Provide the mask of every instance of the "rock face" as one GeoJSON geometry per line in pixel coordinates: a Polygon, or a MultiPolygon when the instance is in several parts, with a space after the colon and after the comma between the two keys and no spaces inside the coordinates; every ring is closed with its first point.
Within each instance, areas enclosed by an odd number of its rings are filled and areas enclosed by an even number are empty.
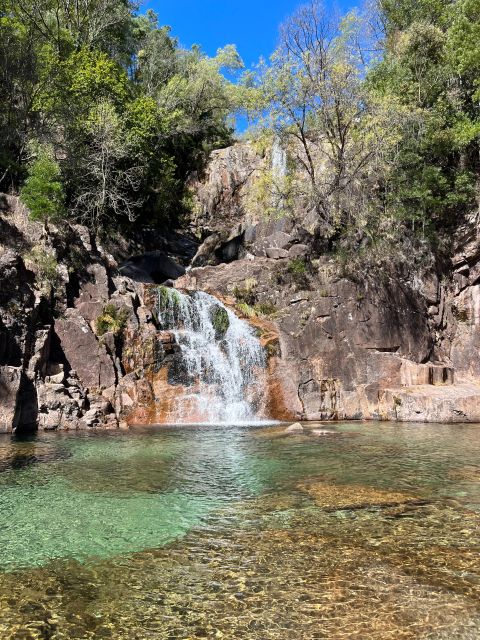
{"type": "Polygon", "coordinates": [[[144,403],[155,401],[146,392],[150,384],[147,380],[157,356],[157,331],[152,313],[143,303],[144,286],[118,274],[114,258],[97,245],[85,227],[65,225],[61,230],[51,226],[47,235],[41,225],[29,222],[17,199],[3,196],[0,225],[9,231],[0,238],[0,432],[88,428],[99,426],[117,428],[144,403]],[[105,315],[112,324],[99,329],[98,320],[105,315]]]}
{"type": "Polygon", "coordinates": [[[478,231],[478,214],[472,216],[458,232],[451,266],[445,265],[441,273],[432,268],[415,274],[390,270],[345,275],[335,261],[325,256],[309,261],[315,253],[315,224],[310,212],[296,211],[293,218],[277,217],[269,220],[253,215],[247,200],[256,176],[269,162],[268,157],[261,157],[247,144],[216,152],[204,178],[193,185],[198,203],[198,224],[210,225],[210,234],[199,251],[194,269],[177,282],[180,287],[205,290],[243,307],[267,309],[278,333],[280,350],[270,360],[272,395],[271,411],[273,418],[314,420],[339,419],[364,419],[456,422],[480,420],[480,235],[478,231]],[[235,256],[222,257],[222,247],[234,238],[238,241],[235,256]]]}
{"type": "Polygon", "coordinates": [[[293,258],[308,254],[313,239],[314,219],[310,212],[297,211],[296,225],[290,219],[274,217],[269,220],[254,202],[255,184],[261,170],[269,167],[272,163],[272,157],[257,152],[252,144],[244,143],[213,152],[204,175],[193,175],[189,186],[195,198],[195,214],[191,223],[192,231],[204,240],[192,262],[193,267],[197,267],[227,263],[250,256],[267,257],[272,259],[293,258]]]}
{"type": "MultiPolygon", "coordinates": [[[[266,415],[286,421],[352,419],[455,422],[480,421],[480,239],[478,214],[471,216],[457,232],[450,264],[427,268],[421,273],[384,269],[352,274],[318,248],[319,230],[312,212],[299,209],[293,217],[267,217],[250,206],[256,178],[272,159],[256,152],[252,145],[242,144],[214,152],[204,175],[193,176],[190,184],[196,204],[189,231],[201,241],[200,247],[185,235],[170,232],[144,248],[132,241],[138,258],[125,261],[128,241],[118,254],[126,267],[122,269],[108,251],[99,246],[84,227],[72,225],[46,230],[29,220],[16,198],[0,195],[0,431],[105,427],[158,421],[181,391],[169,376],[178,348],[170,331],[160,331],[151,284],[178,277],[174,285],[185,290],[201,290],[216,296],[255,326],[268,356],[265,383],[268,387],[266,415]],[[194,269],[184,273],[192,257],[194,269]]],[[[218,318],[219,339],[223,329],[218,318]]]]}
{"type": "Polygon", "coordinates": [[[65,316],[55,322],[55,332],[58,337],[61,349],[71,370],[75,370],[84,387],[94,391],[102,391],[116,384],[116,375],[113,361],[104,343],[98,341],[87,321],[80,313],[79,309],[68,309],[65,316]]]}

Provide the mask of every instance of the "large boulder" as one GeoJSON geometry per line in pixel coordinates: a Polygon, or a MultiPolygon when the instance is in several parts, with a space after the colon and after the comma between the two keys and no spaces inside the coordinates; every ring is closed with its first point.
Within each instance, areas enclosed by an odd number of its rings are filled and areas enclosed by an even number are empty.
{"type": "Polygon", "coordinates": [[[96,337],[87,322],[76,309],[68,309],[64,317],[55,321],[54,329],[69,368],[75,370],[83,386],[89,390],[100,391],[110,387],[116,383],[116,374],[114,364],[104,345],[96,337]]]}

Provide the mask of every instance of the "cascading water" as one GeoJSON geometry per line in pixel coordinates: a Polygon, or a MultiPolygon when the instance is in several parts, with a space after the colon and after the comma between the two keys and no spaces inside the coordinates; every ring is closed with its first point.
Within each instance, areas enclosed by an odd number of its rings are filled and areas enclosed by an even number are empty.
{"type": "Polygon", "coordinates": [[[161,329],[172,332],[180,351],[170,369],[170,383],[183,387],[183,392],[176,397],[168,417],[171,422],[179,423],[198,422],[231,424],[258,421],[262,417],[265,401],[265,385],[262,379],[266,369],[266,356],[253,328],[239,318],[215,298],[203,292],[197,292],[187,295],[171,289],[160,288],[158,298],[158,319],[161,329]]]}

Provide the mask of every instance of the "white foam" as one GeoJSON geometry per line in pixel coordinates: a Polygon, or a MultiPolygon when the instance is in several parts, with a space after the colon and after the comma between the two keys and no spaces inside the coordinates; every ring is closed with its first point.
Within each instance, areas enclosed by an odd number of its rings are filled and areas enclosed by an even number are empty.
{"type": "Polygon", "coordinates": [[[264,351],[254,330],[248,323],[240,319],[214,297],[202,292],[196,292],[191,295],[165,290],[159,297],[159,318],[162,328],[172,331],[181,350],[181,357],[183,372],[175,383],[184,385],[186,389],[174,402],[174,409],[167,418],[176,424],[192,424],[192,416],[200,416],[198,424],[213,425],[250,425],[263,424],[266,391],[265,376],[266,360],[264,351]],[[227,313],[229,324],[224,336],[219,337],[214,325],[215,312],[219,307],[227,313]]]}

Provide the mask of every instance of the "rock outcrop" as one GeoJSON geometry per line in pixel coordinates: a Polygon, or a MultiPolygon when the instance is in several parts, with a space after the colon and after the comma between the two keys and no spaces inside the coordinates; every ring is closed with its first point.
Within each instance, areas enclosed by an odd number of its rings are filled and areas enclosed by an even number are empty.
{"type": "MultiPolygon", "coordinates": [[[[86,228],[76,225],[66,225],[61,229],[52,226],[46,231],[40,223],[31,223],[16,197],[3,197],[0,224],[7,231],[0,240],[0,432],[89,428],[98,426],[116,428],[133,416],[142,417],[139,407],[153,405],[148,376],[165,353],[152,311],[144,305],[145,286],[119,273],[115,259],[95,242],[86,228]],[[101,318],[106,318],[106,326],[98,325],[101,318]]],[[[142,416],[149,422],[148,410],[142,416]]],[[[185,271],[179,266],[177,276],[185,271]]]]}
{"type": "Polygon", "coordinates": [[[261,315],[265,309],[278,330],[280,352],[269,361],[274,384],[272,415],[287,419],[371,419],[454,422],[480,420],[480,238],[477,213],[467,220],[456,236],[456,248],[450,264],[443,265],[441,272],[432,266],[414,274],[407,266],[400,272],[392,267],[346,274],[334,259],[321,254],[315,245],[318,232],[311,212],[299,210],[293,215],[266,219],[253,213],[248,198],[256,177],[270,160],[255,153],[252,146],[247,144],[216,152],[204,179],[194,184],[199,212],[198,223],[210,226],[211,234],[200,249],[196,267],[177,283],[181,287],[204,290],[231,301],[241,313],[248,301],[246,313],[261,315]],[[237,238],[235,258],[222,259],[221,243],[237,238]]]}

